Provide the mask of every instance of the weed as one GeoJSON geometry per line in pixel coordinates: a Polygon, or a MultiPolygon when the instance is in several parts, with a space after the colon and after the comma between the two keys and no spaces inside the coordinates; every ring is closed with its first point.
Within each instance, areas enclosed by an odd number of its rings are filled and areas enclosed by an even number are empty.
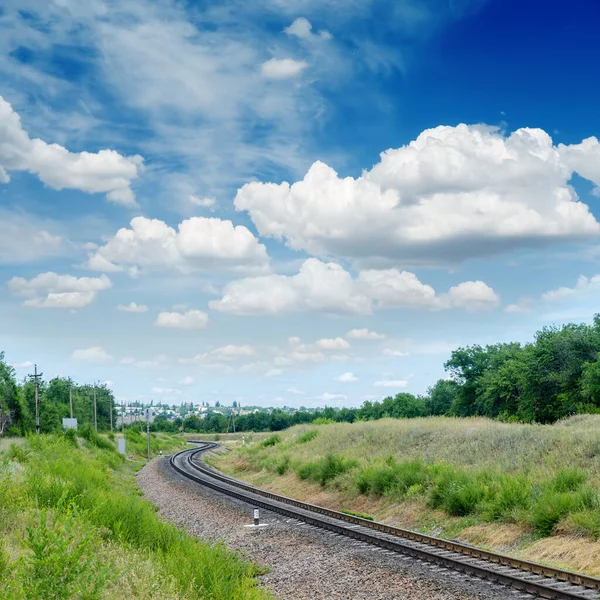
{"type": "Polygon", "coordinates": [[[313,462],[306,463],[300,466],[297,471],[298,476],[302,479],[309,479],[317,482],[324,486],[328,483],[356,466],[357,461],[353,460],[349,460],[339,455],[333,453],[329,453],[323,458],[313,462]]]}
{"type": "Polygon", "coordinates": [[[285,455],[277,464],[276,466],[276,470],[277,474],[281,476],[285,474],[288,470],[290,466],[291,461],[289,456],[285,455]]]}
{"type": "Polygon", "coordinates": [[[297,443],[300,444],[304,444],[309,442],[315,439],[319,433],[318,430],[309,430],[298,437],[297,443]]]}
{"type": "Polygon", "coordinates": [[[576,468],[563,468],[558,471],[553,479],[552,486],[556,492],[567,492],[576,490],[585,482],[587,478],[586,474],[576,468]]]}
{"type": "Polygon", "coordinates": [[[367,520],[374,521],[374,517],[370,515],[364,513],[356,512],[350,510],[344,509],[343,509],[339,512],[341,512],[348,515],[353,516],[367,520]]]}
{"type": "Polygon", "coordinates": [[[281,436],[278,434],[273,434],[261,442],[261,446],[264,447],[269,447],[274,446],[279,443],[281,442],[281,436]]]}

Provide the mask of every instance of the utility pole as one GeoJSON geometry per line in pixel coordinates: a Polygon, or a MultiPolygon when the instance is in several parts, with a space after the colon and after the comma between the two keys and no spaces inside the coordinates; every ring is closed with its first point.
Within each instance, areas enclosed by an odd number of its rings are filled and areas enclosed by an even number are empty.
{"type": "Polygon", "coordinates": [[[150,408],[146,408],[146,414],[145,414],[147,430],[147,447],[148,461],[152,460],[151,459],[150,438],[150,424],[151,410],[150,408]]]}
{"type": "Polygon", "coordinates": [[[122,405],[121,418],[122,421],[121,426],[121,432],[124,433],[124,425],[125,409],[125,405],[124,401],[122,401],[122,405]]]}
{"type": "Polygon", "coordinates": [[[110,418],[110,428],[111,434],[113,431],[113,399],[111,395],[109,393],[109,398],[110,418]]]}
{"type": "Polygon", "coordinates": [[[95,429],[96,433],[98,431],[97,424],[97,404],[96,391],[96,387],[94,383],[93,394],[93,399],[94,417],[94,421],[95,429]]]}
{"type": "Polygon", "coordinates": [[[72,386],[73,385],[69,384],[69,395],[70,413],[70,417],[72,420],[73,416],[73,412],[72,393],[72,386]]]}
{"type": "Polygon", "coordinates": [[[37,363],[34,366],[34,374],[28,376],[34,378],[35,400],[36,424],[36,434],[40,433],[39,407],[39,391],[38,380],[44,373],[37,373],[37,363]]]}

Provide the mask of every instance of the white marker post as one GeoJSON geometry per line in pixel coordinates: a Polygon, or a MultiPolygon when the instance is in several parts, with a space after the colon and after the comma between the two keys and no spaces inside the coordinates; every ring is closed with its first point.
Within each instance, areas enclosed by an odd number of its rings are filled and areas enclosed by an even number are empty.
{"type": "Polygon", "coordinates": [[[260,516],[259,509],[254,507],[253,512],[253,520],[254,520],[253,524],[249,524],[245,525],[245,527],[250,528],[258,528],[265,527],[268,525],[265,523],[260,523],[260,516]]]}

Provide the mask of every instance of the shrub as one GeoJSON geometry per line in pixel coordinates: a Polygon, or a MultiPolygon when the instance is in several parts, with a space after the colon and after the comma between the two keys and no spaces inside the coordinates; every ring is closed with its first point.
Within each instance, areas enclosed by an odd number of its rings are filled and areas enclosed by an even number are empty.
{"type": "Polygon", "coordinates": [[[435,508],[441,508],[453,516],[465,516],[474,512],[483,498],[485,491],[483,486],[473,476],[448,468],[441,471],[435,481],[429,499],[429,505],[435,508]]]}
{"type": "Polygon", "coordinates": [[[77,433],[75,429],[65,429],[62,436],[66,443],[72,447],[77,448],[78,446],[77,437],[77,433]]]}
{"type": "Polygon", "coordinates": [[[111,450],[116,452],[116,449],[112,443],[108,440],[100,435],[90,426],[84,426],[80,432],[80,436],[87,440],[90,444],[104,450],[111,450]]]}
{"type": "Polygon", "coordinates": [[[274,446],[279,443],[281,442],[281,436],[278,434],[273,434],[261,442],[262,447],[269,447],[274,446]]]}
{"type": "Polygon", "coordinates": [[[589,536],[597,541],[600,537],[600,513],[596,510],[585,510],[573,513],[569,517],[569,525],[577,531],[589,536]]]}
{"type": "Polygon", "coordinates": [[[573,493],[565,492],[547,492],[538,498],[531,516],[531,520],[535,530],[540,536],[547,536],[551,535],[556,524],[565,516],[570,513],[575,511],[577,507],[577,498],[573,493]]]}
{"type": "Polygon", "coordinates": [[[57,599],[76,597],[93,599],[100,597],[100,592],[108,578],[108,568],[95,559],[96,544],[91,528],[84,531],[77,531],[74,520],[57,518],[49,520],[45,511],[42,511],[39,521],[35,526],[28,527],[25,543],[28,552],[24,568],[21,576],[26,597],[31,598],[57,599]]]}
{"type": "Polygon", "coordinates": [[[319,483],[324,486],[337,477],[345,473],[356,466],[356,461],[343,458],[342,456],[330,453],[325,457],[313,462],[309,462],[302,465],[297,469],[297,475],[302,479],[310,479],[319,483]]]}
{"type": "Polygon", "coordinates": [[[10,445],[7,451],[7,458],[11,461],[17,462],[21,464],[27,463],[29,459],[29,453],[24,447],[13,442],[10,445]]]}
{"type": "Polygon", "coordinates": [[[427,481],[427,470],[421,461],[417,459],[399,463],[392,457],[388,457],[383,465],[375,465],[362,468],[355,480],[358,491],[363,494],[370,494],[381,496],[392,493],[397,493],[403,495],[413,486],[422,485],[427,481]]]}
{"type": "Polygon", "coordinates": [[[557,472],[553,480],[552,485],[553,489],[557,492],[562,492],[575,491],[585,482],[587,478],[586,474],[576,468],[563,468],[557,472]]]}
{"type": "Polygon", "coordinates": [[[318,430],[310,430],[300,435],[297,441],[298,444],[303,444],[311,441],[316,438],[318,434],[318,430]]]}
{"type": "Polygon", "coordinates": [[[492,487],[492,492],[485,508],[485,516],[488,520],[495,521],[503,521],[510,520],[515,510],[530,508],[532,500],[532,493],[531,486],[524,478],[502,477],[492,487]]]}
{"type": "Polygon", "coordinates": [[[291,460],[290,462],[290,457],[286,455],[277,464],[275,469],[278,475],[282,476],[283,475],[287,472],[290,466],[291,460]]]}

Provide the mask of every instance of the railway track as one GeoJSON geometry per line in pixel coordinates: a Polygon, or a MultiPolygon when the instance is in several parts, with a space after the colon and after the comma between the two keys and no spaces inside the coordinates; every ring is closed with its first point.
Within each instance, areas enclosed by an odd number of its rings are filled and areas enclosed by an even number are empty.
{"type": "Polygon", "coordinates": [[[217,447],[217,443],[203,442],[195,442],[197,447],[174,454],[170,459],[171,466],[182,475],[202,485],[250,504],[356,540],[433,563],[457,571],[511,587],[542,598],[562,600],[600,600],[600,579],[531,562],[488,551],[450,540],[446,540],[346,514],[300,501],[260,489],[215,471],[200,460],[202,455],[217,447]]]}

